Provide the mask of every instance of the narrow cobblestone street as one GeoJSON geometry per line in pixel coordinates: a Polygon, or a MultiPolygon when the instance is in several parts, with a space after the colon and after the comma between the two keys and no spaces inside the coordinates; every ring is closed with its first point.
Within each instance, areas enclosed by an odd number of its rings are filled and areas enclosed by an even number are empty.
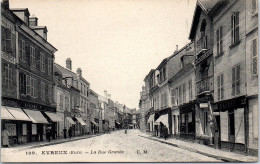
{"type": "Polygon", "coordinates": [[[113,162],[127,161],[136,162],[197,162],[195,161],[201,162],[205,161],[209,162],[222,162],[218,160],[193,152],[188,151],[165,144],[150,140],[139,136],[139,134],[143,134],[138,130],[129,130],[126,135],[123,130],[112,132],[112,133],[85,139],[53,145],[35,148],[33,149],[28,149],[21,151],[21,147],[19,147],[19,152],[17,147],[11,148],[2,149],[2,155],[3,153],[2,160],[4,161],[8,159],[8,161],[21,161],[21,159],[13,158],[15,156],[22,155],[24,156],[23,161],[28,161],[35,162],[44,160],[46,162],[51,161],[55,162],[62,161],[73,161],[75,162],[85,160],[83,161],[102,162],[102,161],[113,162]],[[51,151],[60,151],[58,152],[52,152],[57,154],[56,155],[52,154],[51,151]],[[36,153],[33,155],[31,154],[36,153]]]}

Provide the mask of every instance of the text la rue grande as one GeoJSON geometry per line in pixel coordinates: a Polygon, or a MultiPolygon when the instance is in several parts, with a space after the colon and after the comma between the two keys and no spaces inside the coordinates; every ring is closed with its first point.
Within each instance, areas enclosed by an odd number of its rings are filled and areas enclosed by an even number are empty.
{"type": "Polygon", "coordinates": [[[91,149],[90,154],[122,154],[125,152],[121,150],[114,151],[116,150],[110,150],[106,151],[102,150],[92,150],[91,149]]]}

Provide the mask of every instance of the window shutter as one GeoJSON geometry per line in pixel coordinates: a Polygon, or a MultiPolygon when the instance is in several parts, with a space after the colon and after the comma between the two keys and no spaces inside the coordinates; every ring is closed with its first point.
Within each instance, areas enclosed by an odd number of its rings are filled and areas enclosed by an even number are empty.
{"type": "Polygon", "coordinates": [[[217,79],[217,83],[218,93],[217,91],[218,100],[220,100],[220,76],[218,76],[217,79]]]}
{"type": "Polygon", "coordinates": [[[220,36],[220,52],[218,53],[222,53],[223,51],[223,38],[222,40],[223,34],[223,28],[221,25],[219,33],[220,33],[220,34],[219,38],[220,36]]]}
{"type": "Polygon", "coordinates": [[[217,41],[217,56],[220,52],[219,51],[219,45],[220,47],[219,40],[219,28],[216,32],[217,39],[216,43],[217,41]]]}
{"type": "Polygon", "coordinates": [[[236,22],[235,29],[235,42],[239,41],[239,12],[236,12],[236,16],[235,19],[236,17],[235,21],[236,19],[235,24],[236,22]]]}
{"type": "Polygon", "coordinates": [[[257,41],[255,38],[252,43],[252,70],[253,76],[257,75],[258,71],[257,73],[258,69],[258,64],[257,61],[258,63],[257,59],[258,61],[257,56],[257,41]]]}
{"type": "Polygon", "coordinates": [[[235,67],[233,67],[232,70],[232,95],[235,95],[235,75],[236,71],[235,73],[235,67]]]}
{"type": "Polygon", "coordinates": [[[1,26],[1,47],[2,51],[5,51],[6,46],[5,48],[6,42],[5,43],[6,36],[6,28],[3,26],[1,26]]]}
{"type": "Polygon", "coordinates": [[[11,34],[11,29],[7,28],[6,29],[6,52],[11,53],[12,53],[12,43],[11,38],[12,32],[11,34]]]}
{"type": "Polygon", "coordinates": [[[5,76],[4,80],[5,88],[8,84],[8,67],[6,65],[4,68],[4,73],[5,71],[4,78],[5,76]]]}
{"type": "Polygon", "coordinates": [[[240,94],[240,65],[238,65],[236,71],[236,94],[240,94]]]}
{"type": "Polygon", "coordinates": [[[220,80],[221,84],[221,99],[225,98],[224,97],[224,77],[222,73],[221,76],[221,82],[220,80]]]}
{"type": "Polygon", "coordinates": [[[256,0],[252,0],[252,13],[255,13],[256,9],[256,0]]]}
{"type": "Polygon", "coordinates": [[[12,46],[12,53],[15,58],[16,55],[16,38],[14,33],[11,34],[12,46]]]}
{"type": "Polygon", "coordinates": [[[231,43],[234,43],[234,38],[233,40],[234,36],[234,23],[233,25],[234,21],[233,23],[234,19],[233,21],[234,17],[234,14],[232,14],[231,17],[231,43]]]}

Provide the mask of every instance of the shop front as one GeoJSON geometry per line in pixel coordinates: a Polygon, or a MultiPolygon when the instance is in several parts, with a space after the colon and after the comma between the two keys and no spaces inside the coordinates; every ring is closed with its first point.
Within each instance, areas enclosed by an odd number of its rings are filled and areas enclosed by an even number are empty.
{"type": "Polygon", "coordinates": [[[27,124],[31,124],[31,119],[25,114],[21,108],[18,108],[6,106],[2,106],[1,109],[2,128],[6,128],[10,135],[9,137],[10,141],[9,143],[12,145],[15,144],[20,144],[28,142],[32,141],[31,140],[30,136],[27,130],[28,129],[27,124]]]}
{"type": "Polygon", "coordinates": [[[91,133],[94,134],[98,133],[99,127],[98,122],[97,124],[98,119],[91,118],[90,120],[91,124],[91,133]],[[96,121],[95,122],[95,120],[96,120],[96,121]]]}
{"type": "Polygon", "coordinates": [[[154,132],[154,116],[156,115],[152,114],[148,117],[150,118],[147,120],[148,128],[149,133],[150,132],[154,132]]]}
{"type": "MultiPolygon", "coordinates": [[[[63,119],[59,117],[59,115],[55,113],[51,112],[42,112],[46,117],[49,123],[50,121],[50,123],[51,124],[47,125],[51,127],[51,135],[52,139],[57,139],[58,133],[58,128],[57,124],[64,121],[63,120],[63,119]]],[[[44,132],[46,132],[46,128],[45,130],[46,126],[44,129],[44,132]]]]}
{"type": "MultiPolygon", "coordinates": [[[[32,123],[27,123],[27,130],[27,134],[29,137],[30,141],[34,142],[35,141],[42,141],[46,139],[46,136],[45,131],[46,127],[49,123],[45,117],[44,117],[40,111],[33,110],[27,109],[23,109],[24,111],[27,115],[32,121],[32,123]]],[[[22,125],[25,126],[26,126],[26,125],[22,125]]]]}
{"type": "Polygon", "coordinates": [[[155,123],[157,126],[158,133],[157,134],[158,137],[162,137],[162,131],[164,126],[166,126],[168,130],[168,135],[169,133],[169,125],[168,118],[168,114],[163,114],[165,115],[161,115],[155,122],[155,123]]]}
{"type": "Polygon", "coordinates": [[[180,138],[183,138],[189,140],[195,140],[195,121],[195,103],[191,102],[192,103],[189,103],[179,106],[180,120],[180,138]]]}
{"type": "Polygon", "coordinates": [[[218,102],[214,104],[214,113],[216,120],[219,133],[216,133],[214,138],[215,144],[217,144],[222,148],[229,149],[232,151],[246,151],[246,146],[247,137],[246,133],[248,125],[246,126],[245,127],[248,117],[248,110],[245,96],[235,98],[218,102]]]}
{"type": "Polygon", "coordinates": [[[75,117],[77,125],[76,123],[76,131],[77,133],[75,134],[80,135],[84,135],[85,126],[87,125],[85,121],[81,118],[83,117],[75,117]]]}

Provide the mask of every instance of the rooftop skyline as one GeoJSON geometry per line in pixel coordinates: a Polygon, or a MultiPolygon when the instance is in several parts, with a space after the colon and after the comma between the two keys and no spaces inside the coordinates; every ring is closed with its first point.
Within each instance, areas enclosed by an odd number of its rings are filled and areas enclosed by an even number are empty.
{"type": "Polygon", "coordinates": [[[178,0],[174,1],[170,0],[161,1],[153,0],[143,0],[139,1],[135,0],[102,0],[98,1],[86,0],[74,1],[76,0],[48,0],[44,1],[26,0],[10,0],[10,8],[28,8],[31,15],[38,17],[38,26],[47,26],[48,32],[48,41],[59,50],[55,54],[55,62],[64,67],[66,58],[71,58],[72,62],[72,71],[75,72],[77,68],[81,67],[83,76],[90,84],[90,88],[99,94],[103,96],[103,91],[107,90],[112,100],[117,101],[131,108],[138,108],[140,93],[143,83],[144,78],[149,72],[151,68],[156,68],[163,59],[173,54],[176,49],[176,44],[180,48],[189,42],[188,37],[196,1],[194,0],[178,0]]]}

